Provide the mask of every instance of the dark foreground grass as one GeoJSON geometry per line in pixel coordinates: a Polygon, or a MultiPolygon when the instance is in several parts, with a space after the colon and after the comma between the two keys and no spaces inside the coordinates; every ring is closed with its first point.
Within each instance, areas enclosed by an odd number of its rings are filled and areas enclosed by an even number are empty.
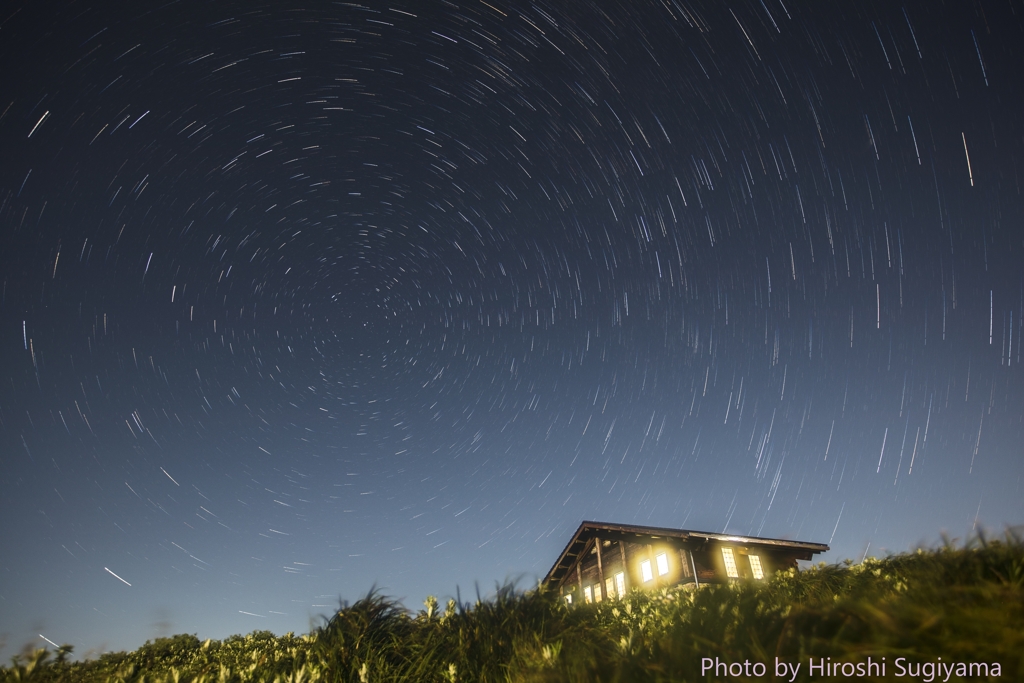
{"type": "Polygon", "coordinates": [[[546,681],[883,680],[914,682],[969,680],[1024,681],[1024,541],[1010,532],[1000,542],[979,539],[965,547],[931,550],[778,574],[767,582],[631,593],[626,599],[570,608],[551,593],[500,588],[494,598],[460,606],[451,600],[443,611],[432,598],[417,615],[377,593],[339,610],[320,628],[307,636],[276,636],[266,631],[205,643],[190,635],[158,639],[133,652],[105,654],[93,661],[67,662],[70,648],[22,655],[0,673],[0,682],[10,681],[267,683],[336,681],[425,683],[546,681]]]}

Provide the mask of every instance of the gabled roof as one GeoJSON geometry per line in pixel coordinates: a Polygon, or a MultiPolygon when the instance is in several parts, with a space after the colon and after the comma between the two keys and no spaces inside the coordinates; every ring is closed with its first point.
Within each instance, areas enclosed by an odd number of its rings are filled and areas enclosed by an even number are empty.
{"type": "Polygon", "coordinates": [[[742,536],[670,528],[583,521],[544,579],[545,584],[561,580],[577,559],[586,549],[590,541],[600,533],[602,536],[613,535],[655,538],[660,537],[699,541],[715,540],[749,545],[772,546],[782,549],[799,550],[811,554],[829,551],[829,546],[825,544],[779,539],[742,536]]]}

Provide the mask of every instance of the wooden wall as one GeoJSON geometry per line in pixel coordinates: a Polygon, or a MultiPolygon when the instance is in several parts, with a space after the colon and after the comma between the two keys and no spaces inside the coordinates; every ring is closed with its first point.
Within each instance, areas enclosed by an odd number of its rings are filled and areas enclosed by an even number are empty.
{"type": "Polygon", "coordinates": [[[673,538],[628,539],[619,534],[609,533],[607,537],[591,538],[577,562],[569,571],[560,584],[561,595],[571,595],[574,603],[586,602],[585,588],[590,587],[590,600],[597,601],[615,597],[616,590],[614,576],[621,571],[625,577],[625,588],[627,592],[637,587],[651,589],[679,584],[696,583],[720,583],[734,580],[727,577],[722,547],[732,548],[739,580],[753,580],[749,555],[758,555],[765,579],[775,571],[795,567],[800,551],[716,541],[685,541],[673,538]],[[664,553],[668,562],[668,574],[659,575],[656,557],[664,553]],[[650,561],[653,577],[648,581],[643,581],[641,566],[644,561],[650,561]]]}

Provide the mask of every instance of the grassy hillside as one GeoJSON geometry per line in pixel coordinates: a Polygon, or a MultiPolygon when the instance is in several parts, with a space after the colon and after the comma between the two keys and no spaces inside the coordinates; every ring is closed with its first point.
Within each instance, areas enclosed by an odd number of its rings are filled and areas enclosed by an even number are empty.
{"type": "Polygon", "coordinates": [[[350,681],[354,682],[625,681],[794,680],[842,679],[914,681],[993,680],[1024,681],[1024,541],[1008,533],[1003,541],[977,541],[964,548],[943,548],[779,574],[764,582],[630,594],[626,599],[573,607],[544,592],[501,589],[494,598],[472,604],[440,606],[431,598],[417,615],[376,594],[341,609],[317,631],[305,636],[276,636],[265,631],[205,643],[188,634],[151,641],[134,652],[108,654],[87,662],[66,662],[68,651],[40,651],[14,659],[13,666],[0,670],[0,681],[277,682],[350,681]]]}

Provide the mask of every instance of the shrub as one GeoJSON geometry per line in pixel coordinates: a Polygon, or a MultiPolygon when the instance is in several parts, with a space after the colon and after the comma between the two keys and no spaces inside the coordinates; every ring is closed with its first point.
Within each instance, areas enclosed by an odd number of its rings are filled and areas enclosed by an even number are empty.
{"type": "MultiPolygon", "coordinates": [[[[15,681],[242,683],[314,683],[320,681],[419,683],[566,681],[681,681],[714,678],[700,675],[705,657],[727,662],[807,662],[809,657],[849,663],[903,657],[918,661],[1000,662],[1003,677],[1024,681],[1024,542],[1009,532],[1002,541],[977,540],[959,549],[948,542],[939,548],[874,559],[781,572],[763,582],[673,587],[654,592],[633,591],[624,599],[571,607],[546,590],[520,591],[511,586],[499,586],[493,598],[465,604],[450,599],[442,613],[434,597],[416,615],[375,591],[351,605],[344,604],[309,636],[277,635],[264,631],[201,643],[196,636],[186,634],[150,641],[134,652],[105,654],[95,661],[68,662],[69,647],[25,653],[0,671],[0,683],[15,681]]],[[[805,666],[797,680],[810,680],[805,666]]]]}

